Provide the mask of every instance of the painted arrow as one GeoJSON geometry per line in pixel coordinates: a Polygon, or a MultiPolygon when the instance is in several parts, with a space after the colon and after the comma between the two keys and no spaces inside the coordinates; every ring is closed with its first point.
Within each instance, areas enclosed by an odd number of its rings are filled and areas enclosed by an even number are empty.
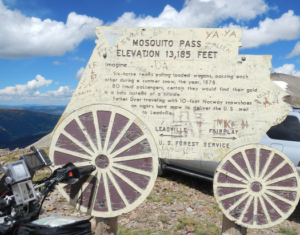
{"type": "Polygon", "coordinates": [[[184,137],[181,135],[168,135],[160,134],[161,137],[167,136],[174,137],[184,137]]]}
{"type": "Polygon", "coordinates": [[[238,138],[232,137],[213,137],[213,138],[226,139],[230,139],[234,140],[238,138]]]}

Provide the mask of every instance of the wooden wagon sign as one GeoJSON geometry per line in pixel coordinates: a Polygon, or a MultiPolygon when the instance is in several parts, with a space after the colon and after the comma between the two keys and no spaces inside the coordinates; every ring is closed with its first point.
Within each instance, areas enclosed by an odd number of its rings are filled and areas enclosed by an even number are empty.
{"type": "MultiPolygon", "coordinates": [[[[228,153],[244,145],[257,143],[272,125],[282,122],[289,112],[289,107],[282,99],[288,94],[270,80],[271,56],[243,55],[237,54],[241,45],[242,30],[238,29],[136,28],[112,27],[96,27],[96,46],[70,102],[54,131],[50,153],[57,167],[71,160],[78,166],[93,164],[98,168],[85,182],[68,188],[63,186],[59,189],[76,207],[99,217],[113,217],[132,210],[142,202],[150,192],[156,179],[158,158],[219,161],[228,153]]],[[[264,225],[270,223],[269,215],[262,220],[264,225]]],[[[245,172],[250,175],[244,179],[252,182],[250,178],[258,175],[245,172]]],[[[227,190],[230,195],[240,195],[234,190],[227,190]]],[[[226,187],[227,182],[219,180],[220,187],[226,187]]],[[[233,168],[242,169],[239,163],[233,163],[233,168]]],[[[248,160],[244,156],[245,166],[250,170],[248,160]]],[[[228,209],[236,209],[227,205],[224,211],[229,214],[228,209]]],[[[225,198],[224,189],[220,195],[220,199],[225,198]]],[[[228,172],[228,169],[220,169],[221,173],[228,172]]],[[[235,180],[243,179],[238,173],[235,180]]],[[[254,203],[257,212],[258,199],[254,203]]],[[[249,188],[242,186],[242,192],[249,188]]],[[[239,217],[241,225],[244,220],[239,217]]]]}

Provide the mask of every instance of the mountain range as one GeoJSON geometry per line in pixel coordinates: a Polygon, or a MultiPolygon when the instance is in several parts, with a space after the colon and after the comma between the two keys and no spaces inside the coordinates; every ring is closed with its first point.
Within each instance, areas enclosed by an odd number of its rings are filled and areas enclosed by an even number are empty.
{"type": "Polygon", "coordinates": [[[12,149],[17,148],[23,148],[33,143],[52,131],[57,123],[61,115],[55,115],[44,112],[58,113],[61,112],[61,108],[56,109],[48,106],[27,106],[31,109],[17,108],[0,107],[0,149],[7,148],[12,149]],[[38,112],[32,111],[30,110],[38,110],[38,112]]]}

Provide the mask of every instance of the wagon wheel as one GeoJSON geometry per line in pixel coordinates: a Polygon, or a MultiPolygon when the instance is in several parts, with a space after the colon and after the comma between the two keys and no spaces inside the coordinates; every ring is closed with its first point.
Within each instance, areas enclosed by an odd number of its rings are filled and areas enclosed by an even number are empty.
{"type": "Polygon", "coordinates": [[[158,155],[155,142],[149,130],[141,120],[131,113],[124,109],[110,105],[90,105],[73,112],[60,123],[53,136],[50,151],[50,156],[56,168],[60,167],[68,162],[72,162],[77,167],[92,165],[96,166],[96,170],[89,176],[87,176],[73,185],[59,184],[58,189],[62,194],[73,206],[82,211],[97,217],[107,218],[108,217],[114,217],[132,210],[142,203],[152,189],[157,175],[158,163],[158,155]]]}
{"type": "Polygon", "coordinates": [[[281,152],[273,148],[267,146],[255,144],[240,147],[227,154],[222,160],[217,168],[214,178],[214,194],[217,201],[223,212],[227,218],[244,227],[251,228],[267,228],[280,223],[287,219],[294,210],[298,203],[299,199],[299,177],[296,169],[293,164],[287,156],[281,152]]]}

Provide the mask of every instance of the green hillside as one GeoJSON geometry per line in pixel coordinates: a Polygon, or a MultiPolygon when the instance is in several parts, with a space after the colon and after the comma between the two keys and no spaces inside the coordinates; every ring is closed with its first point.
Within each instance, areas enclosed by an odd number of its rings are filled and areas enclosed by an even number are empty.
{"type": "Polygon", "coordinates": [[[22,109],[14,108],[0,108],[0,148],[1,148],[10,142],[23,137],[28,137],[30,140],[30,136],[36,135],[44,133],[50,133],[58,121],[61,116],[55,115],[46,114],[44,113],[34,112],[22,109]]]}

